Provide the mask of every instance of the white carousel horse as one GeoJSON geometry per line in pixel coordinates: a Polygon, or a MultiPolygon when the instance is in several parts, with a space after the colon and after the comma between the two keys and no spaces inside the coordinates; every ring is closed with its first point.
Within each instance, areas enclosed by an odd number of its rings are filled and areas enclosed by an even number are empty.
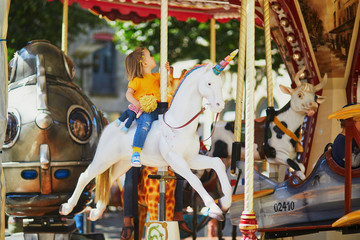
{"type": "MultiPolygon", "coordinates": [[[[226,174],[225,167],[220,158],[213,158],[199,154],[199,138],[197,132],[198,122],[197,118],[181,129],[175,128],[182,125],[199,112],[203,99],[206,99],[212,112],[218,113],[224,109],[224,101],[222,95],[222,83],[219,74],[238,52],[236,50],[214,67],[210,64],[195,67],[186,74],[175,94],[169,110],[158,121],[154,121],[141,154],[141,163],[146,166],[159,167],[169,166],[176,172],[187,180],[204,201],[205,206],[209,208],[209,216],[223,221],[223,213],[229,209],[232,201],[232,190],[226,174]],[[205,189],[197,176],[192,173],[191,169],[197,170],[213,168],[218,175],[224,196],[219,200],[220,208],[205,189]]],[[[90,211],[89,219],[93,221],[100,218],[106,207],[111,184],[130,169],[130,162],[132,151],[132,144],[136,127],[130,127],[128,134],[121,134],[120,130],[114,121],[103,130],[93,161],[80,176],[73,194],[66,203],[62,204],[58,212],[63,215],[68,215],[76,205],[80,195],[85,186],[94,178],[98,176],[96,186],[96,194],[98,200],[95,208],[90,211]]]]}

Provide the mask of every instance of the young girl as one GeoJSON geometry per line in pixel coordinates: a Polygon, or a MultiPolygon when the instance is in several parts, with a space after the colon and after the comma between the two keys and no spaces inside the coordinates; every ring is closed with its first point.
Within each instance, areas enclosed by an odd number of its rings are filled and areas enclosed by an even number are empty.
{"type": "MultiPolygon", "coordinates": [[[[156,63],[147,48],[138,48],[126,57],[125,62],[125,66],[129,81],[128,88],[126,95],[127,100],[137,109],[140,110],[141,106],[139,101],[143,96],[150,95],[154,96],[159,103],[160,101],[160,74],[151,72],[156,65],[156,63]]],[[[158,119],[158,108],[151,112],[143,112],[137,120],[137,127],[133,142],[133,153],[131,159],[131,165],[135,167],[141,167],[140,154],[144,144],[147,135],[151,127],[153,121],[158,119]]],[[[169,71],[169,64],[166,63],[167,70],[169,71]]]]}
{"type": "MultiPolygon", "coordinates": [[[[133,144],[132,167],[126,174],[124,189],[124,200],[123,204],[124,214],[124,223],[120,239],[126,240],[131,239],[134,228],[133,226],[132,219],[137,213],[138,209],[137,200],[137,185],[140,172],[140,168],[134,168],[141,166],[140,157],[141,150],[144,144],[145,139],[153,121],[158,119],[158,113],[157,109],[150,113],[143,112],[137,120],[138,125],[135,134],[133,144]]],[[[125,66],[129,80],[128,89],[126,93],[126,97],[129,102],[138,109],[141,109],[141,98],[147,95],[154,95],[159,103],[160,101],[160,73],[151,73],[151,71],[156,65],[155,61],[146,48],[138,48],[126,57],[125,62],[125,66]]],[[[182,213],[182,181],[178,181],[176,186],[175,195],[175,220],[180,220],[182,229],[188,232],[191,232],[183,220],[182,213]]],[[[173,97],[174,91],[178,84],[176,84],[170,69],[169,63],[166,63],[165,67],[171,74],[168,78],[168,92],[167,100],[169,104],[173,97]]]]}

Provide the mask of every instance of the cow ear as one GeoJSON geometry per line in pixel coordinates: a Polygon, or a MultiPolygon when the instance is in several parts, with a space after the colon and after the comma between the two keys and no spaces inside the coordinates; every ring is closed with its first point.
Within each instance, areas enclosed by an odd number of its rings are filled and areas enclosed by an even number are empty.
{"type": "Polygon", "coordinates": [[[317,99],[316,97],[316,101],[319,105],[320,104],[326,101],[326,98],[322,96],[316,95],[317,99]]]}
{"type": "Polygon", "coordinates": [[[286,94],[292,95],[293,91],[293,89],[291,88],[289,88],[281,84],[279,86],[282,92],[286,94]]]}

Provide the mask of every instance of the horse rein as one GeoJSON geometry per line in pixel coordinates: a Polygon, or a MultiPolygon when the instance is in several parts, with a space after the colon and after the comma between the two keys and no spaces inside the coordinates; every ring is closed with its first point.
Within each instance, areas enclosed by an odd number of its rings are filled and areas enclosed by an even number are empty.
{"type": "MultiPolygon", "coordinates": [[[[182,125],[177,127],[173,127],[168,124],[165,120],[165,112],[163,115],[163,120],[166,125],[172,129],[180,129],[188,125],[198,117],[201,113],[205,111],[206,107],[204,107],[206,106],[202,107],[200,111],[187,122],[186,123],[182,125]]],[[[215,128],[215,126],[216,124],[214,124],[214,126],[211,133],[209,137],[202,141],[208,141],[206,140],[210,139],[214,132],[215,128]]],[[[219,114],[218,112],[215,119],[215,122],[216,123],[217,122],[219,114]]]]}

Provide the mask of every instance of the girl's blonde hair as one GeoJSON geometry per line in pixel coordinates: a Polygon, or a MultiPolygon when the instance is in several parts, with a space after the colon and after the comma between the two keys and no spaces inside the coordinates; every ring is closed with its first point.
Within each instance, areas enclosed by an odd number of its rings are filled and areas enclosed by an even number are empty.
{"type": "Polygon", "coordinates": [[[129,82],[130,81],[136,77],[144,78],[143,77],[143,67],[142,63],[144,55],[144,50],[146,49],[142,47],[136,49],[125,58],[125,67],[127,74],[129,82]]]}

